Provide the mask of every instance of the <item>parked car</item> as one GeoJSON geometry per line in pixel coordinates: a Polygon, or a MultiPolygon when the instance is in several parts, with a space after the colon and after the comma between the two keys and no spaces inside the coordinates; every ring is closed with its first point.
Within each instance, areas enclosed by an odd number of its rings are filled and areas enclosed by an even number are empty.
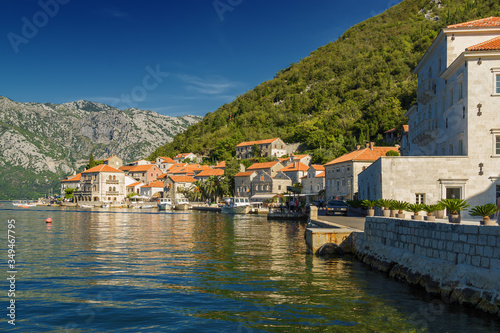
{"type": "Polygon", "coordinates": [[[335,213],[339,213],[343,215],[347,215],[348,208],[348,204],[344,201],[340,200],[332,200],[330,201],[329,201],[326,207],[326,215],[335,215],[335,213]]]}

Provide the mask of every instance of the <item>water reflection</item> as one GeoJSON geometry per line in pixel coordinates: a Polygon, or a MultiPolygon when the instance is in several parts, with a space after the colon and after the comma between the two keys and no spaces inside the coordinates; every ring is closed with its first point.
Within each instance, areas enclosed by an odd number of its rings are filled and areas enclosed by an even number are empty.
{"type": "Polygon", "coordinates": [[[305,254],[304,225],[299,223],[271,222],[260,216],[238,216],[204,213],[141,213],[126,211],[91,213],[72,210],[59,211],[43,210],[36,211],[0,211],[2,221],[14,214],[19,226],[19,268],[23,319],[19,326],[25,331],[64,328],[86,331],[164,331],[168,329],[199,331],[311,331],[381,331],[385,332],[426,331],[444,332],[473,327],[475,332],[486,332],[499,327],[498,321],[455,310],[438,303],[426,302],[408,286],[388,279],[385,275],[370,269],[350,257],[326,260],[305,254]],[[49,230],[44,222],[49,214],[55,220],[49,230]]]}

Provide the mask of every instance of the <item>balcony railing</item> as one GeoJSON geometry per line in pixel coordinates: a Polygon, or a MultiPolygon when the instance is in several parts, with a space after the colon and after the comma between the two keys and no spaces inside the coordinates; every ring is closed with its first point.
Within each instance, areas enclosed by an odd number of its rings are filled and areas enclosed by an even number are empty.
{"type": "Polygon", "coordinates": [[[119,180],[111,180],[107,179],[106,182],[106,184],[119,184],[119,180]]]}
{"type": "Polygon", "coordinates": [[[438,119],[425,119],[418,124],[410,129],[410,141],[415,144],[420,145],[425,145],[436,138],[438,129],[438,119]]]}
{"type": "Polygon", "coordinates": [[[436,95],[436,84],[435,79],[423,79],[425,80],[420,80],[419,83],[417,90],[417,100],[419,103],[426,104],[436,95]]]}
{"type": "Polygon", "coordinates": [[[120,192],[118,191],[106,191],[106,195],[120,195],[120,192]]]}

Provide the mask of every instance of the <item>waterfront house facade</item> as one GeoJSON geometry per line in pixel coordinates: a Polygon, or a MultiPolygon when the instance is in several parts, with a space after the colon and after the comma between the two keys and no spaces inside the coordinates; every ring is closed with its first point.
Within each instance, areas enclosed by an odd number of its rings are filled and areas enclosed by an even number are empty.
{"type": "Polygon", "coordinates": [[[145,185],[144,183],[140,182],[135,182],[128,185],[126,185],[126,196],[130,195],[134,193],[137,195],[140,195],[140,188],[145,185]]]}
{"type": "Polygon", "coordinates": [[[284,173],[291,179],[293,185],[294,184],[301,183],[302,181],[302,177],[306,176],[309,168],[308,166],[300,162],[296,161],[283,168],[278,171],[280,171],[284,173]]]}
{"type": "Polygon", "coordinates": [[[251,197],[252,193],[252,181],[254,177],[258,174],[254,171],[248,171],[246,172],[240,172],[236,174],[234,178],[235,184],[235,196],[244,197],[251,197]]]}
{"type": "Polygon", "coordinates": [[[139,181],[145,184],[148,184],[153,181],[157,180],[158,176],[162,174],[161,170],[154,164],[147,164],[145,165],[141,165],[135,166],[127,170],[126,173],[137,181],[139,181]]]}
{"type": "Polygon", "coordinates": [[[183,193],[178,190],[183,189],[187,189],[191,188],[196,181],[193,177],[189,176],[173,176],[169,175],[165,178],[164,182],[163,197],[166,198],[170,198],[174,203],[181,199],[186,199],[183,193]]]}
{"type": "Polygon", "coordinates": [[[69,188],[71,188],[77,190],[80,188],[81,173],[78,174],[66,177],[66,179],[62,180],[61,183],[61,197],[64,197],[66,193],[65,190],[69,188]]]}
{"type": "Polygon", "coordinates": [[[210,177],[214,176],[218,176],[220,177],[224,176],[224,170],[220,169],[212,169],[208,168],[196,174],[194,177],[197,180],[205,181],[210,177]]]}
{"type": "Polygon", "coordinates": [[[302,185],[302,194],[306,195],[306,199],[309,199],[310,197],[317,196],[319,192],[325,188],[325,167],[322,165],[311,165],[308,170],[307,175],[303,177],[301,181],[302,185]]]}
{"type": "Polygon", "coordinates": [[[292,186],[292,182],[290,178],[285,174],[283,172],[279,172],[273,177],[263,170],[256,171],[251,183],[251,202],[263,202],[268,199],[271,199],[277,195],[287,192],[287,186],[292,186]]]}
{"type": "Polygon", "coordinates": [[[163,193],[164,185],[162,181],[156,180],[146,185],[142,185],[140,188],[140,195],[146,197],[152,198],[153,197],[162,197],[163,193]]]}
{"type": "Polygon", "coordinates": [[[343,155],[338,158],[333,160],[325,165],[325,175],[326,187],[325,196],[327,200],[333,199],[348,200],[354,199],[358,188],[358,175],[379,158],[386,155],[388,151],[398,151],[398,147],[376,147],[373,142],[365,144],[365,148],[359,148],[352,152],[343,155]]]}
{"type": "Polygon", "coordinates": [[[125,182],[125,173],[119,170],[104,164],[102,164],[81,173],[80,187],[74,194],[76,201],[110,202],[110,203],[123,201],[126,195],[125,182]]]}
{"type": "Polygon", "coordinates": [[[500,17],[492,17],[449,26],[441,31],[417,66],[414,71],[418,76],[417,103],[405,113],[409,120],[408,142],[403,147],[407,153],[404,157],[383,157],[359,175],[359,191],[361,199],[393,198],[410,202],[420,202],[431,204],[446,198],[457,198],[466,199],[471,206],[495,202],[500,195],[500,119],[497,112],[500,108],[500,17]]]}
{"type": "Polygon", "coordinates": [[[270,139],[254,141],[242,142],[236,146],[236,159],[247,159],[253,157],[252,150],[255,144],[259,147],[260,157],[272,157],[270,156],[280,157],[287,154],[286,144],[279,138],[274,138],[270,139]]]}

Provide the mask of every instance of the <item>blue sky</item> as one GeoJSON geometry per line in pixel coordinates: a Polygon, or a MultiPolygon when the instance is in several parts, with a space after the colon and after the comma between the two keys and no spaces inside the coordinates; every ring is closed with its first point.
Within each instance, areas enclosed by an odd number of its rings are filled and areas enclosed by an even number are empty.
{"type": "Polygon", "coordinates": [[[0,17],[0,50],[2,58],[0,65],[0,94],[20,102],[41,102],[62,103],[84,99],[111,105],[121,108],[136,107],[174,116],[186,114],[205,115],[274,76],[278,71],[300,60],[319,47],[335,40],[350,27],[389,8],[400,0],[354,0],[348,1],[318,0],[302,1],[226,0],[156,1],[146,0],[18,0],[2,2],[0,17]]]}

